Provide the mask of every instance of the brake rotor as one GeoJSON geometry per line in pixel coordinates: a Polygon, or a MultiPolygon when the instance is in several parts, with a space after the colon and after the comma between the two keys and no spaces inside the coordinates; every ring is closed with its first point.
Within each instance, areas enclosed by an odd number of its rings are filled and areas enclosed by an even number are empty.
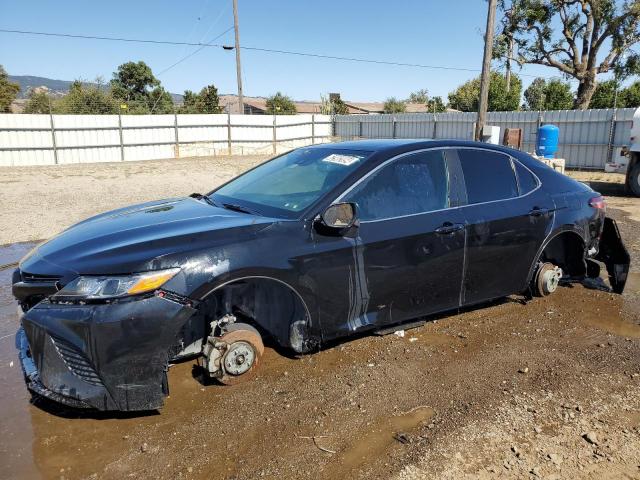
{"type": "Polygon", "coordinates": [[[550,295],[556,291],[563,274],[562,269],[561,268],[550,263],[544,263],[540,268],[537,274],[536,288],[539,295],[544,296],[550,295]]]}
{"type": "Polygon", "coordinates": [[[255,373],[259,365],[264,351],[264,347],[259,333],[253,327],[243,324],[232,324],[226,333],[220,337],[221,341],[227,344],[226,350],[222,358],[221,364],[223,373],[219,380],[222,384],[233,385],[249,380],[255,373]]]}

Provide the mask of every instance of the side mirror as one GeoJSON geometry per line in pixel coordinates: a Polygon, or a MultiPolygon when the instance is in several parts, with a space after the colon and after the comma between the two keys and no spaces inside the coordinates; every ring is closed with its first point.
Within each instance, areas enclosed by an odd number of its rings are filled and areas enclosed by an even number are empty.
{"type": "Polygon", "coordinates": [[[358,226],[357,213],[357,207],[355,203],[337,203],[327,207],[317,220],[316,224],[320,233],[338,235],[342,235],[352,228],[358,226]]]}

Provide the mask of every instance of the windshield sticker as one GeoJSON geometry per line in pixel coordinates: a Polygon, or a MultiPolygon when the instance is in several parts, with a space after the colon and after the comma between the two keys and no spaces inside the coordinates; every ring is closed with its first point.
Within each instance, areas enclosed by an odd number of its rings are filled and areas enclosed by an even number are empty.
{"type": "Polygon", "coordinates": [[[325,162],[337,164],[345,166],[349,166],[361,160],[363,158],[360,156],[353,155],[335,154],[331,154],[323,159],[322,161],[325,162]]]}

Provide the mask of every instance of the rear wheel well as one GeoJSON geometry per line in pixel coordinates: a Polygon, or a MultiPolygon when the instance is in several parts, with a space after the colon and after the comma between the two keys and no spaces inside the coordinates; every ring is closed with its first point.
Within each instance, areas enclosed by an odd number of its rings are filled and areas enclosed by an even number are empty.
{"type": "Polygon", "coordinates": [[[577,233],[571,232],[563,232],[554,237],[544,248],[539,257],[539,261],[544,263],[548,262],[558,266],[567,274],[572,277],[581,277],[587,274],[587,268],[585,258],[585,245],[583,240],[577,233]]]}

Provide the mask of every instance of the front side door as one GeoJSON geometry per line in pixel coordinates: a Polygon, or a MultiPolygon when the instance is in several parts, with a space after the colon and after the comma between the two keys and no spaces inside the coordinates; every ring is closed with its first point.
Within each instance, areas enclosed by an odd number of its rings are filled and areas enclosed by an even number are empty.
{"type": "Polygon", "coordinates": [[[525,167],[507,154],[480,148],[460,148],[451,151],[451,157],[457,156],[466,188],[466,206],[461,207],[467,227],[467,245],[465,263],[465,275],[461,297],[461,305],[468,305],[522,291],[526,286],[528,273],[537,252],[551,226],[553,218],[553,205],[549,197],[539,187],[538,179],[525,167]]]}
{"type": "Polygon", "coordinates": [[[451,178],[445,149],[433,149],[403,155],[387,162],[364,178],[341,197],[341,201],[357,203],[360,223],[356,240],[355,265],[358,276],[358,284],[363,294],[363,302],[356,314],[355,326],[378,326],[395,323],[427,314],[458,307],[462,277],[465,237],[464,220],[459,209],[453,208],[457,200],[451,189],[455,183],[451,178]]]}

